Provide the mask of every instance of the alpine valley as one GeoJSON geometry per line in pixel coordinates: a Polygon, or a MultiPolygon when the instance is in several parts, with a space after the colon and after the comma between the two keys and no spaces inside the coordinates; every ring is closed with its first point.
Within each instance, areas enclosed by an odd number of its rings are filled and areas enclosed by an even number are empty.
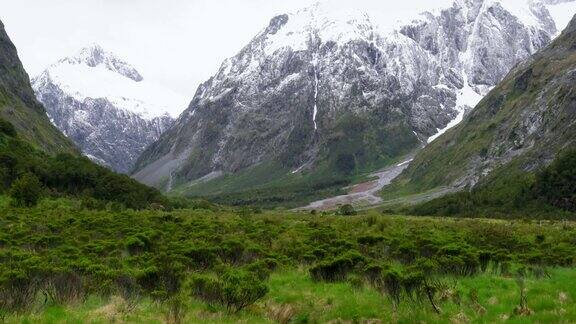
{"type": "MultiPolygon", "coordinates": [[[[219,71],[198,89],[188,108],[176,118],[183,98],[149,81],[127,62],[96,44],[53,64],[31,82],[8,34],[20,45],[26,62],[38,60],[71,37],[52,32],[62,21],[74,36],[83,35],[87,11],[101,23],[93,26],[93,32],[106,38],[105,23],[119,40],[150,39],[153,47],[170,39],[162,25],[175,24],[179,31],[188,27],[191,1],[95,1],[67,2],[38,0],[30,7],[28,1],[6,1],[0,5],[8,32],[0,21],[0,323],[446,323],[576,323],[576,14],[576,1],[548,0],[432,0],[375,1],[382,11],[355,12],[321,3],[292,14],[276,16],[239,54],[224,61],[219,71]],[[43,27],[50,31],[50,43],[30,55],[30,45],[43,39],[43,27]],[[411,1],[424,13],[414,15],[399,9],[411,1]],[[166,39],[152,37],[156,28],[166,39]],[[150,11],[155,19],[141,19],[150,11]],[[180,21],[171,8],[187,19],[180,21]]],[[[172,45],[195,49],[194,58],[216,54],[211,46],[197,46],[200,32],[219,42],[231,40],[238,27],[222,19],[222,0],[200,1],[198,13],[226,32],[224,40],[208,28],[190,31],[190,43],[183,43],[177,34],[172,45]]],[[[245,20],[245,12],[258,16],[265,8],[227,1],[231,13],[245,20]]],[[[267,0],[273,7],[282,0],[267,0]]],[[[187,63],[176,59],[173,66],[187,63]]]]}
{"type": "Polygon", "coordinates": [[[346,186],[358,175],[384,167],[422,148],[459,122],[517,64],[549,44],[561,28],[556,7],[570,5],[574,2],[554,4],[535,1],[458,0],[451,5],[398,19],[383,20],[361,11],[342,11],[321,3],[292,14],[279,15],[234,57],[226,60],[214,76],[200,86],[188,108],[158,140],[146,149],[136,164],[133,174],[136,179],[161,189],[191,195],[228,197],[228,203],[274,203],[293,200],[303,201],[340,192],[334,189],[346,186]]]}

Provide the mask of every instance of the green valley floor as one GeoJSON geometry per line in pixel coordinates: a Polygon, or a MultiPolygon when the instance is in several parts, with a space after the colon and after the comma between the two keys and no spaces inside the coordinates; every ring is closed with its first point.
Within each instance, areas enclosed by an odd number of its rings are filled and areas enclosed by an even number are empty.
{"type": "MultiPolygon", "coordinates": [[[[527,310],[522,315],[517,309],[520,303],[520,291],[515,278],[488,274],[466,279],[447,279],[450,288],[440,293],[440,314],[436,313],[426,301],[404,301],[399,304],[395,313],[392,301],[374,290],[357,283],[314,283],[304,270],[288,270],[273,274],[269,280],[270,292],[266,298],[238,314],[230,314],[216,307],[211,307],[192,299],[186,300],[182,310],[181,322],[190,323],[321,323],[329,322],[340,323],[495,323],[501,322],[514,323],[576,323],[576,271],[572,269],[553,269],[548,279],[526,279],[527,310]]],[[[7,323],[112,323],[116,322],[153,323],[175,322],[170,317],[170,306],[146,299],[133,304],[119,297],[90,297],[84,304],[65,306],[51,305],[39,308],[30,314],[5,318],[7,323]]]]}
{"type": "Polygon", "coordinates": [[[0,321],[8,323],[100,323],[121,322],[144,323],[409,323],[488,323],[501,322],[524,323],[576,323],[576,223],[563,221],[507,220],[441,218],[424,218],[388,215],[375,211],[366,211],[354,216],[342,216],[332,213],[261,212],[247,208],[232,209],[201,202],[186,209],[166,211],[151,210],[137,211],[110,206],[99,210],[90,209],[80,201],[68,199],[46,199],[34,208],[13,208],[8,199],[0,197],[0,321]]]}

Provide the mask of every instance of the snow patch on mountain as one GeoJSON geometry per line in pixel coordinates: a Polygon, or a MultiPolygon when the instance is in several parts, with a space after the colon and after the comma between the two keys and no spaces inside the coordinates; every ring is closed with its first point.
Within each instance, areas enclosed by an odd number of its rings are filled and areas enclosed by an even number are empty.
{"type": "Polygon", "coordinates": [[[343,154],[358,155],[358,161],[375,157],[369,156],[378,150],[387,151],[393,143],[407,143],[401,149],[415,149],[432,136],[438,136],[462,120],[466,111],[470,110],[517,64],[548,44],[557,31],[552,19],[543,5],[525,0],[459,0],[421,1],[407,0],[400,5],[378,10],[354,10],[333,6],[327,1],[299,11],[274,17],[267,26],[235,56],[225,60],[217,73],[200,86],[186,113],[176,121],[173,127],[144,153],[137,163],[135,177],[149,184],[165,187],[165,180],[172,176],[176,186],[195,180],[217,170],[231,173],[270,161],[280,162],[295,173],[313,169],[319,163],[343,154]],[[358,143],[358,149],[346,146],[346,152],[332,149],[344,135],[340,128],[349,118],[363,122],[359,133],[380,134],[389,131],[386,137],[363,136],[364,143],[358,143]],[[171,163],[175,158],[185,162],[177,166],[171,163]],[[363,144],[367,149],[361,152],[363,144]]]}
{"type": "Polygon", "coordinates": [[[449,130],[462,122],[464,118],[466,112],[473,108],[482,100],[483,96],[470,86],[468,79],[466,75],[464,75],[464,87],[460,90],[457,93],[456,109],[458,113],[456,117],[448,123],[446,127],[442,129],[438,129],[437,133],[428,139],[428,143],[432,142],[449,130]]]}
{"type": "Polygon", "coordinates": [[[51,66],[39,76],[37,88],[41,83],[50,80],[67,94],[79,101],[83,101],[87,98],[105,98],[118,108],[138,115],[145,119],[149,120],[166,115],[175,118],[185,109],[189,100],[183,96],[150,81],[144,80],[136,70],[113,54],[104,50],[99,46],[94,45],[83,49],[75,56],[63,59],[51,66]]]}
{"type": "Polygon", "coordinates": [[[135,161],[147,145],[158,139],[163,132],[172,125],[173,121],[187,105],[188,99],[159,85],[144,79],[140,73],[128,63],[97,45],[92,45],[79,51],[76,55],[62,59],[50,66],[32,81],[33,88],[39,101],[43,103],[50,119],[64,134],[74,141],[84,154],[97,163],[107,166],[116,171],[126,173],[130,171],[135,161]]]}

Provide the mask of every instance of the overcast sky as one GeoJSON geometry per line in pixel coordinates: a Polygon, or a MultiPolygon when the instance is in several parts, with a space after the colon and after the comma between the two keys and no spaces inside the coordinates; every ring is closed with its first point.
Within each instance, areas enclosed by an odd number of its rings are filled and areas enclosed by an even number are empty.
{"type": "Polygon", "coordinates": [[[10,36],[18,49],[20,57],[31,77],[41,72],[44,68],[61,58],[71,55],[90,43],[97,43],[133,64],[147,78],[152,79],[190,97],[194,94],[199,83],[204,81],[214,74],[224,59],[234,55],[264,27],[275,14],[289,12],[313,4],[314,0],[51,0],[3,0],[0,16],[10,36]]]}
{"type": "MultiPolygon", "coordinates": [[[[187,96],[192,97],[198,85],[216,73],[223,60],[234,55],[268,24],[271,18],[278,14],[292,12],[314,4],[318,0],[3,0],[0,16],[19,51],[19,55],[32,78],[49,65],[64,57],[73,55],[81,48],[92,43],[96,43],[115,53],[136,67],[146,79],[153,80],[187,96]]],[[[400,2],[381,0],[324,0],[336,6],[363,7],[371,12],[393,9],[395,15],[400,11],[423,7],[427,4],[445,0],[404,0],[400,2]]]]}

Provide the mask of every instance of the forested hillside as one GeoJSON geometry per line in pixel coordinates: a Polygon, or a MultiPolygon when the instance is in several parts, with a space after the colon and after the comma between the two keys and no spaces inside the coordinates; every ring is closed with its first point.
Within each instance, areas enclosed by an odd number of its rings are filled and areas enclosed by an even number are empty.
{"type": "Polygon", "coordinates": [[[62,153],[55,155],[50,155],[35,148],[20,137],[15,127],[7,121],[0,118],[0,194],[9,194],[12,198],[12,203],[18,206],[25,207],[33,206],[43,197],[50,197],[71,196],[82,200],[85,205],[95,208],[103,208],[109,203],[114,203],[120,206],[137,209],[147,208],[154,203],[167,205],[167,200],[156,190],[145,186],[127,176],[117,174],[103,167],[97,165],[84,157],[67,153],[62,153]]]}

